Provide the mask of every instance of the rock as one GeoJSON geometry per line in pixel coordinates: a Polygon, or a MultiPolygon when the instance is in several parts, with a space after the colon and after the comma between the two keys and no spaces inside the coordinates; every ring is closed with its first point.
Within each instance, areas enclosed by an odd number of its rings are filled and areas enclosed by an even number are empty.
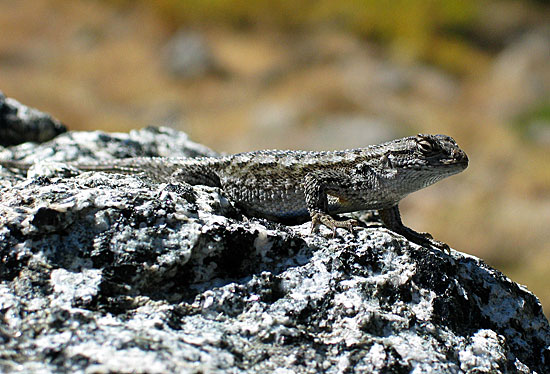
{"type": "Polygon", "coordinates": [[[195,79],[217,70],[217,65],[210,49],[203,36],[197,32],[186,30],[180,30],[169,40],[165,47],[164,56],[166,66],[172,74],[180,78],[189,79],[195,79]]]}
{"type": "Polygon", "coordinates": [[[2,92],[0,92],[0,146],[7,146],[14,145],[26,142],[43,142],[49,140],[66,131],[65,126],[47,114],[26,106],[11,98],[6,98],[2,92]]]}
{"type": "Polygon", "coordinates": [[[491,78],[491,91],[488,96],[490,100],[490,108],[501,118],[510,119],[548,100],[550,93],[550,27],[544,27],[526,32],[501,52],[495,61],[491,78]]]}
{"type": "MultiPolygon", "coordinates": [[[[476,258],[453,250],[451,255],[407,242],[404,238],[374,224],[356,230],[355,235],[341,231],[333,240],[327,228],[318,235],[309,235],[309,224],[289,227],[254,218],[244,218],[217,188],[197,186],[183,194],[178,185],[156,184],[138,176],[86,172],[75,177],[37,176],[27,179],[4,169],[0,171],[0,369],[3,373],[93,373],[106,372],[163,373],[175,372],[190,373],[384,373],[388,372],[443,373],[482,372],[550,373],[550,327],[536,296],[476,258]]],[[[212,152],[188,141],[186,135],[163,129],[149,129],[130,134],[66,133],[45,144],[14,147],[8,151],[29,161],[116,157],[121,155],[198,155],[212,152]]]]}
{"type": "Polygon", "coordinates": [[[165,157],[188,157],[215,156],[219,155],[205,146],[191,141],[186,134],[166,127],[150,127],[140,130],[132,130],[129,134],[117,133],[107,134],[99,131],[93,132],[68,132],[60,135],[54,140],[40,144],[23,144],[0,151],[0,159],[12,159],[30,162],[37,160],[47,160],[51,162],[60,161],[79,161],[84,162],[99,159],[158,156],[165,157]]]}

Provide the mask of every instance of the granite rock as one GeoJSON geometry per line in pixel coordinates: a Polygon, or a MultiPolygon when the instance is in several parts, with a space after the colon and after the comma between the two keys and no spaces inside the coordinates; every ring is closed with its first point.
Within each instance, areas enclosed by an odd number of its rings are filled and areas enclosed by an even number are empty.
{"type": "MultiPolygon", "coordinates": [[[[0,371],[6,373],[370,373],[550,373],[550,327],[536,296],[477,258],[452,250],[450,255],[414,244],[371,221],[353,234],[341,230],[335,239],[327,228],[311,236],[309,224],[290,227],[242,215],[219,189],[195,185],[190,192],[179,185],[157,184],[138,176],[87,172],[73,177],[34,174],[30,179],[0,167],[0,371]]],[[[145,155],[210,155],[214,152],[189,141],[185,134],[166,129],[148,129],[125,134],[69,132],[43,144],[12,147],[0,154],[40,162],[145,155]]]]}
{"type": "Polygon", "coordinates": [[[11,98],[8,98],[0,91],[0,146],[7,146],[14,145],[26,142],[43,142],[49,140],[66,131],[65,125],[53,118],[48,114],[41,112],[36,109],[28,107],[11,98]]]}

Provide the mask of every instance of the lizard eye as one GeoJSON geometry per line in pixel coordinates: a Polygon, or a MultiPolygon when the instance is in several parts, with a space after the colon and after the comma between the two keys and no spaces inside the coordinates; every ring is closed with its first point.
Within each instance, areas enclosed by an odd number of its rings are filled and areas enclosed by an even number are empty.
{"type": "Polygon", "coordinates": [[[432,144],[427,140],[423,139],[419,141],[418,140],[417,145],[419,150],[424,153],[432,153],[434,150],[434,148],[432,144]]]}

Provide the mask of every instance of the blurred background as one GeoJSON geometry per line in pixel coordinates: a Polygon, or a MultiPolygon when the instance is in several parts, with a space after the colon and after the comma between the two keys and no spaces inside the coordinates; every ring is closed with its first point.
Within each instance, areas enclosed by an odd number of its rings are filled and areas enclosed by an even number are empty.
{"type": "Polygon", "coordinates": [[[407,198],[401,204],[405,223],[419,231],[427,231],[461,251],[478,256],[517,282],[524,284],[541,299],[548,317],[550,309],[550,1],[405,0],[249,0],[0,0],[0,90],[25,104],[50,113],[73,130],[125,131],[150,125],[164,125],[188,132],[193,139],[221,152],[237,152],[263,148],[340,149],[362,146],[421,132],[451,134],[470,157],[468,170],[407,198]]]}

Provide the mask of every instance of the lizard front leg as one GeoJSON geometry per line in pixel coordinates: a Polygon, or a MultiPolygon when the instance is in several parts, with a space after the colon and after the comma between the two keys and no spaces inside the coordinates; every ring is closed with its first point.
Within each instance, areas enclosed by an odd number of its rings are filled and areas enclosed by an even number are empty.
{"type": "Polygon", "coordinates": [[[413,242],[420,245],[426,245],[433,246],[450,254],[450,249],[448,245],[442,242],[433,239],[433,237],[428,233],[419,233],[405,226],[402,222],[399,210],[398,205],[392,206],[394,207],[379,210],[379,215],[382,221],[386,226],[388,228],[396,233],[401,235],[413,242]]]}
{"type": "Polygon", "coordinates": [[[332,173],[324,171],[323,173],[319,173],[311,172],[306,175],[304,185],[306,205],[312,220],[312,225],[311,232],[317,232],[320,225],[322,224],[333,230],[333,238],[336,234],[336,228],[344,228],[353,233],[353,226],[357,225],[357,221],[352,219],[341,221],[334,219],[328,212],[328,200],[327,191],[332,186],[336,186],[347,178],[341,173],[332,172],[332,173]]]}

